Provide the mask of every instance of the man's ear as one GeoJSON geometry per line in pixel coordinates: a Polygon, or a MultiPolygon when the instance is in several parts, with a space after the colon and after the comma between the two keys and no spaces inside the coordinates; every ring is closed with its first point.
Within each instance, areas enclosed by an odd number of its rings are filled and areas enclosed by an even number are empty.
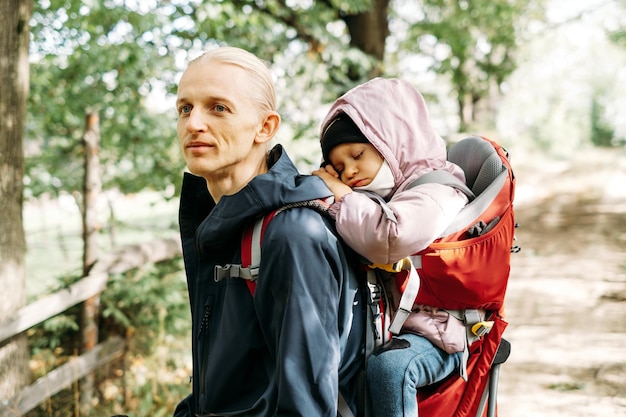
{"type": "Polygon", "coordinates": [[[277,112],[269,111],[261,122],[260,128],[255,137],[255,143],[266,143],[274,137],[278,130],[280,126],[281,120],[280,116],[277,112]]]}

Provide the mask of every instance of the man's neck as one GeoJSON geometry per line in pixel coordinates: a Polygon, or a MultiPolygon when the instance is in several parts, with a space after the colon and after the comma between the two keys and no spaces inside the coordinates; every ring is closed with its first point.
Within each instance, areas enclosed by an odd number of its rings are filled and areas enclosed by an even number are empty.
{"type": "Polygon", "coordinates": [[[245,187],[253,178],[268,171],[267,163],[265,157],[254,165],[250,164],[243,166],[239,165],[233,169],[229,169],[205,179],[207,183],[207,187],[216,204],[218,203],[221,197],[235,194],[245,187]]]}

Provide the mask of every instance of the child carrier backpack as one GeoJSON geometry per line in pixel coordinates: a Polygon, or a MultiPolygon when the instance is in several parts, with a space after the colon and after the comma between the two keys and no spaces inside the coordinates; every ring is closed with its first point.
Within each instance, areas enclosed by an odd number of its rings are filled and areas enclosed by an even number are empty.
{"type": "MultiPolygon", "coordinates": [[[[472,136],[459,141],[448,150],[448,160],[463,168],[466,178],[466,185],[447,172],[435,171],[418,178],[411,186],[432,182],[445,184],[461,190],[468,195],[470,202],[462,209],[442,236],[425,249],[394,265],[371,265],[368,269],[366,291],[369,296],[367,315],[366,358],[378,346],[390,340],[392,335],[399,333],[415,302],[444,309],[465,323],[467,338],[461,375],[452,375],[441,383],[419,389],[417,397],[420,417],[493,417],[497,415],[496,396],[499,365],[507,359],[510,349],[509,343],[501,337],[507,325],[503,318],[504,300],[510,269],[510,254],[520,250],[514,244],[514,219],[513,204],[515,180],[507,152],[497,143],[484,137],[472,136]],[[390,311],[390,301],[380,277],[382,269],[406,280],[398,311],[390,311]]],[[[242,265],[230,265],[229,268],[237,267],[237,271],[215,271],[231,277],[236,276],[246,279],[250,291],[253,295],[260,263],[262,236],[271,219],[280,211],[297,206],[306,206],[322,212],[329,206],[324,201],[314,200],[280,208],[259,219],[245,231],[242,240],[242,265]]],[[[352,417],[351,413],[339,398],[339,408],[341,417],[352,417]]],[[[358,415],[369,416],[369,408],[365,399],[358,415]]]]}
{"type": "Polygon", "coordinates": [[[514,243],[515,226],[513,204],[516,183],[507,151],[497,143],[485,137],[471,136],[456,142],[449,150],[447,159],[461,167],[465,173],[467,184],[462,184],[457,178],[445,171],[433,171],[417,179],[410,187],[425,183],[441,183],[457,188],[468,195],[469,202],[459,213],[440,238],[423,250],[394,265],[375,265],[367,274],[372,296],[372,320],[375,324],[373,335],[367,339],[374,341],[368,352],[391,339],[392,334],[398,334],[415,303],[444,309],[464,323],[467,335],[461,374],[452,376],[440,384],[420,389],[418,393],[419,416],[492,417],[497,415],[496,405],[497,375],[499,364],[507,360],[511,345],[501,337],[507,324],[504,320],[504,301],[510,270],[510,255],[520,250],[514,243]],[[390,311],[390,299],[381,277],[390,272],[397,274],[395,278],[404,280],[402,295],[397,312],[390,311]]]}

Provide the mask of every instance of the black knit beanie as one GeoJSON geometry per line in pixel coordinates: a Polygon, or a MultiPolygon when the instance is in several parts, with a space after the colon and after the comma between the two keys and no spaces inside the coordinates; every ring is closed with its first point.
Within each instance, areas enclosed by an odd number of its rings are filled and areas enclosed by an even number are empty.
{"type": "Polygon", "coordinates": [[[361,132],[354,122],[350,118],[344,114],[341,114],[330,122],[327,128],[323,133],[321,141],[322,154],[325,162],[329,162],[329,154],[332,149],[337,146],[344,143],[370,143],[361,132]]]}

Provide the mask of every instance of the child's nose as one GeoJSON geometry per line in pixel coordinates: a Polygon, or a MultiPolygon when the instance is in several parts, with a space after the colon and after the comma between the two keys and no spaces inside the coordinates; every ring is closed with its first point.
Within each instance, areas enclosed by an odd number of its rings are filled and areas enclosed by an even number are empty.
{"type": "Polygon", "coordinates": [[[354,177],[358,171],[358,169],[356,165],[354,164],[349,164],[351,165],[346,165],[344,170],[343,173],[344,177],[346,177],[346,179],[350,179],[354,177]]]}

